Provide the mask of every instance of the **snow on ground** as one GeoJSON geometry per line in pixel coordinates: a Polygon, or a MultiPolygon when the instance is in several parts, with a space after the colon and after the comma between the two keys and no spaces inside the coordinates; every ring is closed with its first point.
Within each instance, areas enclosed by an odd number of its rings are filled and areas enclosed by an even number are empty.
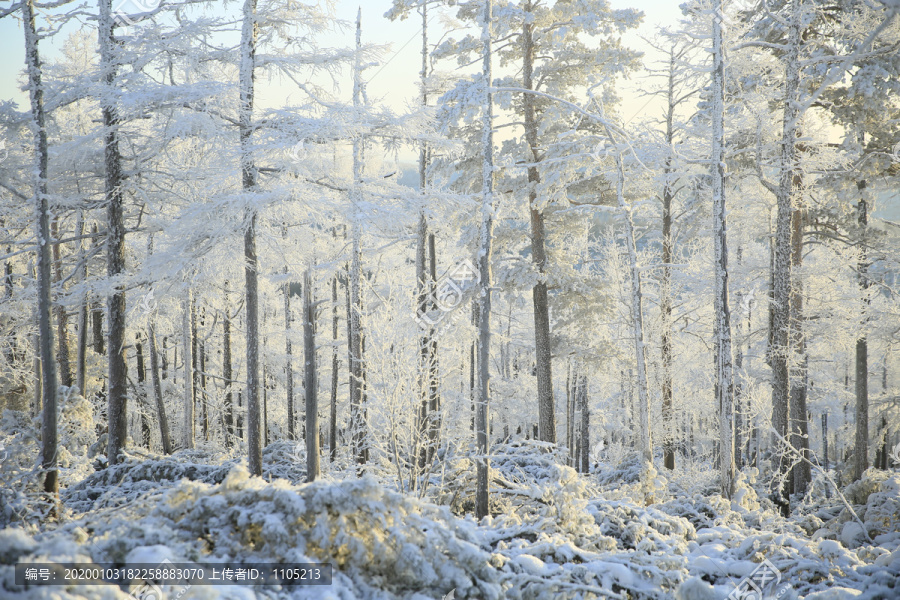
{"type": "MultiPolygon", "coordinates": [[[[292,588],[223,586],[165,587],[166,600],[260,598],[407,599],[443,598],[453,590],[455,598],[522,599],[599,598],[713,600],[755,591],[749,583],[765,579],[764,598],[832,600],[900,598],[900,474],[869,470],[865,479],[843,490],[862,526],[837,497],[810,499],[785,520],[756,492],[755,468],[743,473],[738,496],[731,502],[697,485],[692,491],[674,477],[652,493],[653,503],[638,482],[616,484],[608,472],[584,477],[565,465],[545,444],[520,441],[495,446],[492,457],[493,516],[477,524],[467,511],[475,484],[469,458],[449,458],[442,485],[435,484],[430,503],[394,491],[386,473],[302,483],[304,469],[289,442],[278,442],[266,448],[267,480],[251,477],[234,454],[207,449],[180,452],[171,457],[143,454],[113,468],[100,470],[63,490],[64,518],[50,526],[22,518],[0,531],[0,599],[129,599],[127,592],[114,586],[18,587],[13,579],[15,562],[82,562],[131,564],[162,562],[331,562],[335,569],[333,586],[292,588]]],[[[628,480],[633,460],[621,464],[621,480],[628,480]]]]}

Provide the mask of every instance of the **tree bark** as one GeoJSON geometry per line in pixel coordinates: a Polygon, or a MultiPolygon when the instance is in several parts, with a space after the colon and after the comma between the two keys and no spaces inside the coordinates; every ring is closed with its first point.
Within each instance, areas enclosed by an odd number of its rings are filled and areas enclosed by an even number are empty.
{"type": "Polygon", "coordinates": [[[194,363],[193,348],[193,301],[191,288],[187,288],[183,302],[183,359],[184,368],[182,448],[194,448],[194,373],[192,367],[194,363]]]}
{"type": "Polygon", "coordinates": [[[580,471],[585,474],[590,473],[590,419],[589,402],[587,384],[587,377],[583,374],[577,377],[577,392],[578,400],[581,412],[581,430],[580,437],[581,441],[580,450],[580,463],[581,467],[580,471]]]}
{"type": "MultiPolygon", "coordinates": [[[[787,440],[789,435],[790,379],[789,374],[792,277],[791,227],[793,187],[796,164],[796,137],[799,114],[798,100],[800,75],[799,70],[800,20],[799,0],[792,0],[786,54],[784,58],[785,72],[785,91],[783,101],[783,130],[782,134],[779,183],[777,189],[777,209],[774,258],[771,350],[770,354],[773,373],[773,427],[779,436],[787,440]]],[[[790,508],[786,485],[780,483],[787,473],[790,461],[785,450],[777,447],[781,442],[772,440],[776,447],[775,461],[778,466],[772,498],[779,506],[783,516],[789,515],[790,508]]]]}
{"type": "MultiPolygon", "coordinates": [[[[79,395],[85,397],[86,390],[85,379],[87,340],[88,312],[88,294],[85,294],[78,311],[78,332],[76,356],[76,385],[79,395]]],[[[84,240],[79,240],[79,260],[84,261],[81,271],[80,276],[82,283],[86,282],[88,273],[87,262],[84,249],[84,240]]],[[[80,211],[76,228],[76,236],[81,237],[84,232],[84,218],[83,211],[80,211]]]]}
{"type": "Polygon", "coordinates": [[[320,469],[318,409],[318,402],[317,398],[318,386],[315,349],[315,314],[313,293],[311,287],[311,279],[309,267],[304,274],[303,293],[303,319],[305,378],[306,445],[307,453],[307,482],[315,481],[320,469]]]}
{"type": "MultiPolygon", "coordinates": [[[[543,211],[538,205],[537,186],[541,183],[537,164],[542,158],[538,148],[537,123],[534,104],[535,96],[529,93],[523,93],[525,136],[529,148],[531,163],[527,170],[531,233],[532,260],[538,272],[538,280],[532,291],[535,336],[537,389],[538,395],[539,436],[542,441],[556,443],[555,405],[552,380],[552,353],[550,333],[549,303],[547,285],[547,260],[545,248],[545,227],[543,211]]],[[[527,90],[535,90],[533,78],[534,56],[533,22],[526,18],[523,28],[523,87],[527,90]]],[[[532,0],[526,0],[525,13],[531,13],[533,9],[532,0]]]]}
{"type": "Polygon", "coordinates": [[[223,376],[225,392],[224,401],[224,417],[226,433],[226,446],[231,446],[235,434],[234,423],[233,383],[232,364],[231,331],[231,318],[228,300],[228,282],[225,280],[224,288],[223,333],[223,376]]]}
{"type": "MultiPolygon", "coordinates": [[[[244,232],[245,288],[247,319],[246,326],[247,363],[247,415],[249,472],[253,475],[262,476],[262,460],[259,375],[258,264],[256,246],[256,210],[249,206],[245,215],[244,232]]],[[[241,42],[239,125],[240,132],[242,185],[245,192],[256,191],[258,174],[252,155],[251,142],[254,95],[255,57],[258,33],[257,16],[257,0],[244,0],[241,42]]]]}
{"type": "Polygon", "coordinates": [[[329,443],[330,459],[331,463],[335,463],[337,456],[337,400],[338,372],[339,366],[337,340],[338,340],[338,310],[337,275],[332,280],[332,358],[331,381],[330,409],[329,432],[329,443]]]}
{"type": "Polygon", "coordinates": [[[127,435],[127,412],[125,336],[126,322],[125,291],[118,279],[125,269],[125,231],[123,205],[123,187],[124,179],[119,148],[118,130],[119,120],[113,100],[115,96],[113,92],[117,70],[115,51],[117,43],[113,34],[115,25],[112,14],[111,0],[100,0],[99,39],[101,65],[108,93],[101,96],[101,107],[105,130],[104,152],[105,156],[105,196],[107,204],[107,276],[115,286],[114,292],[107,297],[109,329],[107,338],[108,354],[108,465],[117,464],[119,452],[124,448],[127,435]]]}
{"type": "MultiPolygon", "coordinates": [[[[351,429],[353,452],[361,474],[361,466],[366,463],[366,450],[367,446],[363,402],[364,369],[362,343],[361,250],[361,207],[362,193],[360,182],[364,166],[363,141],[357,137],[353,141],[353,183],[351,191],[353,210],[351,229],[352,252],[349,276],[349,306],[348,311],[349,329],[350,394],[351,429]]],[[[362,82],[361,47],[361,8],[357,16],[356,39],[356,54],[354,70],[353,104],[357,112],[361,107],[362,82]]]]}
{"type": "MultiPolygon", "coordinates": [[[[292,356],[291,329],[290,284],[285,278],[284,301],[286,350],[286,385],[287,407],[288,431],[288,440],[296,440],[295,426],[294,391],[292,356]]],[[[284,266],[284,274],[288,273],[287,266],[284,266]]]]}
{"type": "Polygon", "coordinates": [[[490,354],[491,332],[490,326],[492,271],[491,265],[493,232],[493,152],[492,59],[492,0],[485,0],[482,35],[483,48],[482,55],[483,63],[482,76],[483,96],[482,117],[482,147],[483,153],[482,176],[482,201],[480,239],[478,262],[481,281],[480,295],[477,302],[478,348],[478,390],[475,419],[476,441],[476,491],[475,506],[476,518],[481,519],[489,515],[489,448],[490,354]]]}
{"type": "MultiPolygon", "coordinates": [[[[68,315],[65,307],[58,303],[56,307],[57,331],[57,340],[58,344],[57,357],[59,382],[61,386],[69,387],[73,386],[73,381],[70,364],[70,353],[68,337],[68,315]]],[[[54,243],[52,250],[54,278],[54,282],[59,286],[63,278],[62,269],[61,243],[54,243]]],[[[51,236],[55,242],[60,240],[58,217],[54,217],[50,222],[51,236]]],[[[62,289],[57,289],[57,297],[62,296],[62,289]]]]}
{"type": "MultiPolygon", "coordinates": [[[[868,467],[868,443],[869,439],[868,422],[868,351],[867,336],[865,331],[866,319],[864,318],[860,334],[857,338],[855,358],[855,390],[856,398],[855,417],[856,423],[853,477],[855,481],[861,479],[868,467]]],[[[866,247],[867,209],[867,202],[865,194],[866,186],[865,179],[857,183],[860,194],[857,207],[857,218],[861,233],[860,256],[858,263],[858,284],[865,308],[868,307],[868,289],[869,285],[866,247]]]]}
{"type": "Polygon", "coordinates": [[[148,327],[148,335],[150,347],[150,358],[151,376],[162,443],[164,453],[168,455],[173,452],[173,448],[171,440],[167,415],[165,409],[165,405],[162,393],[155,329],[152,323],[148,327]]]}
{"type": "Polygon", "coordinates": [[[728,266],[727,229],[725,199],[724,74],[725,51],[723,41],[722,22],[724,17],[720,3],[713,12],[712,127],[712,171],[715,289],[714,303],[715,323],[714,327],[716,372],[715,385],[719,415],[719,450],[720,483],[724,496],[731,498],[734,491],[735,463],[734,458],[733,405],[734,397],[732,343],[728,288],[728,266]]]}
{"type": "Polygon", "coordinates": [[[51,278],[50,223],[47,190],[48,162],[48,147],[43,98],[42,67],[38,47],[39,40],[35,23],[33,0],[25,0],[22,4],[22,12],[25,35],[25,52],[34,139],[34,150],[36,166],[34,186],[37,221],[36,226],[38,241],[37,266],[39,349],[41,364],[42,414],[41,437],[41,466],[43,473],[43,489],[55,505],[58,501],[59,486],[57,460],[58,440],[57,417],[57,376],[53,353],[53,338],[51,314],[51,278]]]}

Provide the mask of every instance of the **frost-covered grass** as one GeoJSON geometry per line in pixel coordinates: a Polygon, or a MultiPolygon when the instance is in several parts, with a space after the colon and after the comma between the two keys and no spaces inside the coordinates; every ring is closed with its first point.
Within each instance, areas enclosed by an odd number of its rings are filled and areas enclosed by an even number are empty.
{"type": "MultiPolygon", "coordinates": [[[[761,565],[778,569],[768,595],[786,599],[899,598],[900,590],[900,474],[869,470],[865,479],[843,490],[873,543],[868,542],[853,514],[818,481],[790,519],[783,519],[768,500],[757,495],[762,486],[753,468],[744,471],[732,502],[710,491],[708,481],[687,482],[683,473],[658,478],[649,504],[647,490],[630,477],[634,461],[629,457],[584,476],[566,466],[552,445],[518,440],[492,448],[492,515],[478,524],[470,514],[474,480],[471,458],[446,456],[446,472],[433,482],[426,501],[392,490],[393,474],[372,469],[362,479],[343,470],[306,485],[304,457],[293,442],[276,442],[265,449],[265,478],[251,478],[240,460],[239,449],[202,448],[167,457],[134,451],[122,465],[91,472],[76,482],[68,475],[62,494],[63,509],[58,520],[14,519],[0,533],[0,598],[127,598],[125,591],[110,586],[16,587],[13,575],[15,562],[62,562],[133,563],[169,560],[176,562],[331,562],[336,570],[331,587],[262,588],[198,586],[184,591],[180,598],[442,598],[453,589],[457,598],[601,598],[711,600],[726,597],[761,565]]],[[[28,422],[18,434],[4,438],[5,447],[33,451],[28,422]]],[[[73,455],[73,464],[91,464],[86,448],[73,455]]],[[[22,468],[4,470],[4,477],[29,472],[22,468]]],[[[170,598],[182,591],[169,588],[170,598]]]]}

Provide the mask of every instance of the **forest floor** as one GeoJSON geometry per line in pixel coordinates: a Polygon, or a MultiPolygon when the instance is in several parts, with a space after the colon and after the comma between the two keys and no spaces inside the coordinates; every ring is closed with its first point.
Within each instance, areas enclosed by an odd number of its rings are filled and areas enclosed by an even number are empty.
{"type": "Polygon", "coordinates": [[[475,467],[468,456],[441,453],[424,494],[403,493],[390,461],[374,462],[361,479],[352,468],[327,465],[328,475],[306,485],[303,458],[294,442],[278,441],[264,449],[264,478],[250,477],[237,452],[209,446],[164,457],[134,448],[124,463],[95,471],[88,452],[91,432],[77,426],[81,405],[69,406],[61,455],[62,509],[56,518],[46,519],[33,479],[38,434],[24,416],[7,411],[0,426],[0,475],[0,599],[208,600],[261,598],[384,599],[500,598],[521,599],[592,598],[708,600],[726,599],[900,599],[900,472],[869,470],[864,479],[840,490],[852,510],[819,477],[786,520],[762,494],[767,484],[756,480],[756,468],[744,469],[733,501],[717,494],[713,469],[703,462],[641,485],[634,458],[598,465],[591,475],[576,474],[548,445],[522,440],[492,447],[492,516],[477,523],[471,514],[475,467]],[[16,583],[16,563],[160,564],[175,563],[332,563],[334,576],[330,586],[194,585],[25,585],[16,583]]]}

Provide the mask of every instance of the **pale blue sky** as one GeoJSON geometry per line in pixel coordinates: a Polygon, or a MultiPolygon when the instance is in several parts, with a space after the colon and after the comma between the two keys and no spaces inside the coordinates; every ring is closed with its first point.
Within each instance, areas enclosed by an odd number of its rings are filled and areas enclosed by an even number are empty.
{"type": "MultiPolygon", "coordinates": [[[[369,0],[365,2],[342,0],[336,3],[337,16],[348,21],[355,20],[357,8],[361,8],[363,17],[363,36],[365,41],[382,44],[392,44],[386,55],[386,65],[368,70],[365,77],[371,80],[368,86],[369,98],[374,101],[379,98],[395,108],[401,108],[408,102],[413,102],[417,93],[416,84],[419,67],[419,42],[420,20],[414,16],[404,21],[389,21],[382,16],[390,6],[389,0],[369,0]]],[[[24,59],[22,30],[18,21],[10,16],[0,22],[0,100],[13,99],[20,103],[21,110],[27,108],[22,104],[28,98],[18,90],[24,59]]],[[[645,11],[646,17],[640,33],[651,34],[657,24],[672,24],[679,17],[678,2],[661,0],[612,0],[612,6],[618,8],[633,7],[645,11]]],[[[349,27],[345,32],[321,39],[322,46],[352,46],[355,32],[349,27]]],[[[65,36],[61,35],[42,47],[43,60],[52,60],[58,53],[58,48],[65,36]]],[[[268,97],[266,104],[278,102],[290,90],[282,89],[261,90],[268,97]]],[[[645,101],[627,103],[624,115],[626,119],[636,116],[645,101]]],[[[625,40],[632,47],[643,49],[641,39],[630,33],[625,40]]],[[[432,27],[440,26],[435,18],[432,27]]],[[[341,92],[349,94],[349,88],[341,92]]]]}

